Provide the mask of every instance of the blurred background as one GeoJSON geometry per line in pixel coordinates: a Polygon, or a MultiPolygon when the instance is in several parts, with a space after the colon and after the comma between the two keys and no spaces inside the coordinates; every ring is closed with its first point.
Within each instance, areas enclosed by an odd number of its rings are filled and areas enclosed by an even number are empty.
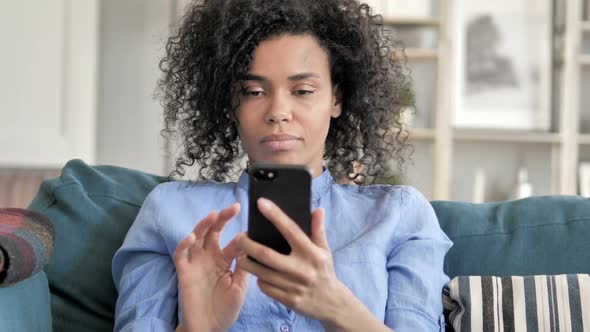
{"type": "MultiPolygon", "coordinates": [[[[407,105],[406,120],[414,150],[413,160],[396,182],[415,186],[431,200],[493,201],[511,199],[532,195],[575,194],[590,195],[590,0],[372,0],[367,2],[383,19],[386,33],[404,46],[413,81],[406,92],[415,96],[415,103],[407,105]]],[[[164,53],[166,39],[177,25],[188,0],[99,0],[9,1],[0,1],[0,37],[3,43],[0,62],[0,206],[23,207],[29,203],[43,179],[58,176],[60,168],[70,159],[79,158],[90,164],[117,165],[163,175],[169,174],[175,157],[175,144],[161,137],[162,109],[153,94],[160,74],[158,64],[164,53]]]]}

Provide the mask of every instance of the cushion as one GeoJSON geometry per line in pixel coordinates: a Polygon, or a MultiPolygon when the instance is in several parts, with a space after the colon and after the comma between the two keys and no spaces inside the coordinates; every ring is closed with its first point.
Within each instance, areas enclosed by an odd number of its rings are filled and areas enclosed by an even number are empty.
{"type": "Polygon", "coordinates": [[[462,275],[486,275],[495,276],[590,273],[590,200],[577,196],[540,196],[512,201],[475,204],[471,203],[444,201],[432,201],[442,229],[454,243],[446,256],[444,266],[445,272],[451,277],[462,275]]]}
{"type": "Polygon", "coordinates": [[[51,256],[54,243],[54,232],[53,227],[47,217],[35,212],[22,209],[12,208],[0,209],[0,287],[2,287],[19,282],[39,272],[45,265],[51,256]]]}
{"type": "Polygon", "coordinates": [[[480,276],[467,276],[455,277],[445,288],[443,293],[447,322],[450,326],[449,330],[460,331],[583,331],[590,329],[590,274],[570,274],[565,275],[509,276],[504,277],[480,276]]]}
{"type": "Polygon", "coordinates": [[[75,331],[112,331],[117,293],[112,279],[111,268],[111,261],[115,251],[119,248],[145,197],[156,185],[168,179],[125,168],[109,166],[98,166],[92,167],[79,160],[72,160],[65,165],[60,178],[45,181],[28,209],[44,214],[52,221],[55,231],[55,244],[53,256],[45,270],[49,281],[54,330],[62,332],[75,331]]]}
{"type": "Polygon", "coordinates": [[[52,322],[50,296],[47,277],[43,270],[31,277],[8,287],[0,288],[0,331],[21,332],[32,332],[30,331],[48,332],[52,331],[52,322]]]}

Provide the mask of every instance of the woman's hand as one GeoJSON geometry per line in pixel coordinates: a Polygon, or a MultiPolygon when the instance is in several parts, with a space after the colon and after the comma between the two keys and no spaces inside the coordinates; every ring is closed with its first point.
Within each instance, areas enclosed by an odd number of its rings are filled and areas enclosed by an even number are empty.
{"type": "Polygon", "coordinates": [[[271,201],[264,199],[260,199],[257,204],[262,214],[274,224],[293,249],[289,255],[283,255],[242,235],[239,240],[239,247],[247,255],[252,257],[262,264],[257,263],[246,257],[241,257],[238,262],[239,267],[257,276],[259,286],[262,292],[300,313],[324,322],[329,322],[337,317],[346,299],[344,294],[350,293],[346,287],[337,279],[334,269],[332,256],[328,244],[324,227],[324,209],[316,209],[312,214],[311,238],[306,235],[297,224],[293,221],[271,201]]]}
{"type": "Polygon", "coordinates": [[[239,204],[234,204],[220,212],[212,212],[199,222],[193,231],[184,239],[180,242],[175,251],[173,257],[177,273],[180,292],[180,297],[183,313],[182,331],[226,331],[236,321],[240,310],[244,301],[248,286],[247,279],[247,272],[237,267],[233,273],[230,269],[232,261],[240,255],[240,250],[238,244],[239,236],[235,238],[222,250],[219,244],[221,232],[230,219],[236,216],[240,209],[239,204]]]}

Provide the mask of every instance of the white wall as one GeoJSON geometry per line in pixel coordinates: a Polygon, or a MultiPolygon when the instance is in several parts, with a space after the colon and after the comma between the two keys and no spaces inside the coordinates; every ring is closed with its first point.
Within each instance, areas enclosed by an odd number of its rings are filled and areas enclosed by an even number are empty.
{"type": "Polygon", "coordinates": [[[71,1],[57,0],[51,2],[28,0],[24,1],[8,1],[0,3],[0,37],[3,47],[0,53],[0,167],[31,168],[59,168],[69,159],[80,158],[91,162],[95,162],[95,131],[97,64],[98,0],[71,1]]]}
{"type": "Polygon", "coordinates": [[[98,108],[97,125],[97,163],[123,166],[158,174],[168,174],[165,155],[165,142],[160,133],[162,126],[162,108],[153,97],[159,75],[158,62],[164,54],[165,44],[177,6],[175,1],[147,0],[100,0],[99,78],[98,108]]]}

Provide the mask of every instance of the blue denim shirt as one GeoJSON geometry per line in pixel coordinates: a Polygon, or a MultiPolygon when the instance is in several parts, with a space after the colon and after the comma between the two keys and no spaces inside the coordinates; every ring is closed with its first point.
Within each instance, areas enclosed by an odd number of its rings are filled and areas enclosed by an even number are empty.
{"type": "MultiPolygon", "coordinates": [[[[440,228],[435,214],[427,199],[412,187],[379,185],[363,186],[336,184],[327,170],[312,181],[312,209],[324,207],[326,233],[333,256],[336,275],[377,318],[398,332],[409,331],[444,331],[441,294],[443,286],[449,280],[443,271],[443,260],[452,243],[440,228]]],[[[119,293],[116,309],[115,331],[173,331],[183,315],[178,305],[178,286],[172,255],[178,243],[189,234],[197,222],[213,210],[220,210],[235,202],[241,203],[241,211],[235,220],[229,222],[221,236],[221,246],[225,247],[236,234],[247,231],[248,199],[248,175],[244,172],[236,183],[216,183],[210,182],[187,186],[185,182],[171,182],[158,185],[146,198],[122,246],[113,257],[113,278],[119,293]]],[[[324,331],[320,322],[295,312],[262,293],[258,287],[254,276],[250,275],[249,288],[238,319],[228,331],[324,331]]]]}

